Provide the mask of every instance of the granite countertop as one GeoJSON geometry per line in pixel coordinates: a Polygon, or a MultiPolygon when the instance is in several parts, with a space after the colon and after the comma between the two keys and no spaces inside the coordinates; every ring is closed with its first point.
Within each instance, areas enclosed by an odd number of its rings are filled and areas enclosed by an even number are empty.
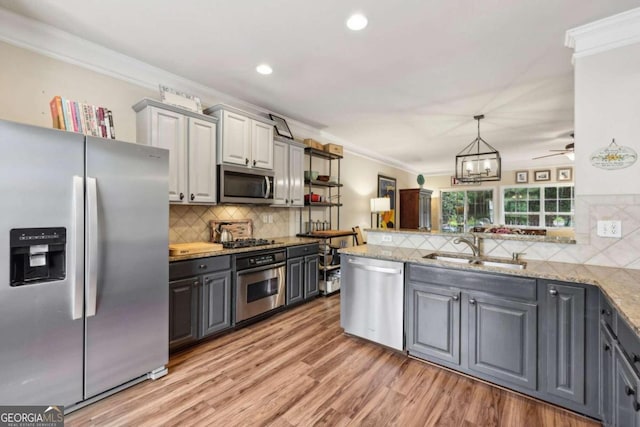
{"type": "Polygon", "coordinates": [[[396,261],[406,262],[464,270],[489,272],[578,283],[589,284],[597,286],[607,295],[619,312],[636,331],[640,335],[640,270],[597,266],[593,265],[577,264],[521,259],[527,263],[526,268],[522,270],[515,270],[477,265],[461,264],[422,258],[434,251],[384,246],[368,245],[363,245],[342,249],[338,252],[344,254],[396,261]]]}
{"type": "Polygon", "coordinates": [[[485,239],[506,240],[510,240],[534,242],[556,243],[571,244],[575,244],[576,240],[574,238],[563,236],[545,236],[537,235],[515,234],[491,233],[463,232],[452,232],[430,231],[415,229],[365,229],[362,231],[369,232],[396,233],[405,234],[418,234],[430,236],[457,237],[473,235],[485,239]]]}
{"type": "Polygon", "coordinates": [[[179,261],[225,255],[269,249],[289,247],[319,242],[323,240],[318,238],[306,238],[290,236],[283,237],[269,238],[276,243],[267,245],[232,249],[225,249],[216,251],[187,255],[169,256],[169,262],[179,261]]]}

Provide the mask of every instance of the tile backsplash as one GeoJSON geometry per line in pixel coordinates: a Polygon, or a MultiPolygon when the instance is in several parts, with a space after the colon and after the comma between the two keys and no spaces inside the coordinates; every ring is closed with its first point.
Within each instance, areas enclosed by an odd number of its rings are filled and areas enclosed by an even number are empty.
{"type": "Polygon", "coordinates": [[[210,237],[209,220],[242,219],[251,219],[253,223],[254,237],[265,238],[270,238],[286,236],[293,234],[290,229],[292,213],[290,209],[283,208],[281,209],[269,207],[244,205],[229,205],[211,206],[189,205],[170,205],[169,243],[185,243],[199,241],[209,241],[210,237]]]}
{"type": "MultiPolygon", "coordinates": [[[[482,253],[487,256],[510,257],[513,252],[525,252],[524,259],[541,260],[640,269],[640,195],[610,196],[606,195],[602,196],[576,196],[576,236],[577,244],[566,244],[509,240],[482,239],[482,253]],[[620,220],[622,224],[622,239],[598,237],[596,232],[598,220],[620,220]]],[[[452,244],[456,236],[428,235],[413,233],[387,233],[387,237],[391,237],[391,241],[383,241],[384,232],[369,232],[367,238],[368,243],[373,244],[452,252],[470,252],[468,246],[452,244]]]]}

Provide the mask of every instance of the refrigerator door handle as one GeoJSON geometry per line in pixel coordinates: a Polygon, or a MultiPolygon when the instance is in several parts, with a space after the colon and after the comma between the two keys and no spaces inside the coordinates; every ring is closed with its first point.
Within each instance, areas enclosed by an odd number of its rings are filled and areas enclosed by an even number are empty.
{"type": "Polygon", "coordinates": [[[87,220],[88,224],[87,243],[87,281],[86,304],[86,317],[90,317],[96,315],[97,295],[98,267],[98,215],[97,186],[95,178],[87,177],[87,220]]]}
{"type": "Polygon", "coordinates": [[[73,285],[72,292],[72,319],[76,320],[82,318],[83,314],[84,292],[84,281],[83,264],[84,249],[83,245],[84,239],[84,186],[83,177],[79,176],[73,176],[73,192],[72,223],[74,240],[73,241],[71,274],[73,274],[72,281],[73,285]]]}

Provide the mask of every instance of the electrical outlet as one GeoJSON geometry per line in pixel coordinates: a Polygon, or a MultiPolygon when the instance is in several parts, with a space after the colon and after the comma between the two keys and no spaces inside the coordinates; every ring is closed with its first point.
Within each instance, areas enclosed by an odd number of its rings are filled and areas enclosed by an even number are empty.
{"type": "Polygon", "coordinates": [[[382,241],[385,242],[391,242],[392,240],[392,236],[388,235],[384,235],[383,237],[382,235],[382,241]]]}
{"type": "Polygon", "coordinates": [[[597,220],[597,235],[601,237],[605,237],[620,238],[622,237],[621,224],[621,220],[610,220],[606,221],[602,220],[597,220]]]}
{"type": "Polygon", "coordinates": [[[268,223],[271,223],[269,224],[273,223],[273,215],[269,214],[268,217],[268,223]]]}
{"type": "Polygon", "coordinates": [[[267,214],[263,214],[262,217],[262,221],[264,224],[268,223],[269,218],[267,214]]]}

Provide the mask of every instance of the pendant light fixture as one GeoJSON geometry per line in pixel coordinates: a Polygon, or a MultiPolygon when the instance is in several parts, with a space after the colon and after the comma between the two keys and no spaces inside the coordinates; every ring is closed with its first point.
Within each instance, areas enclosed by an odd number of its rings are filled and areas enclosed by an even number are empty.
{"type": "Polygon", "coordinates": [[[460,182],[500,181],[501,177],[501,160],[499,152],[480,137],[480,120],[484,118],[484,115],[478,115],[473,117],[478,123],[478,134],[475,140],[465,147],[461,152],[456,155],[456,161],[455,178],[460,182]]]}

